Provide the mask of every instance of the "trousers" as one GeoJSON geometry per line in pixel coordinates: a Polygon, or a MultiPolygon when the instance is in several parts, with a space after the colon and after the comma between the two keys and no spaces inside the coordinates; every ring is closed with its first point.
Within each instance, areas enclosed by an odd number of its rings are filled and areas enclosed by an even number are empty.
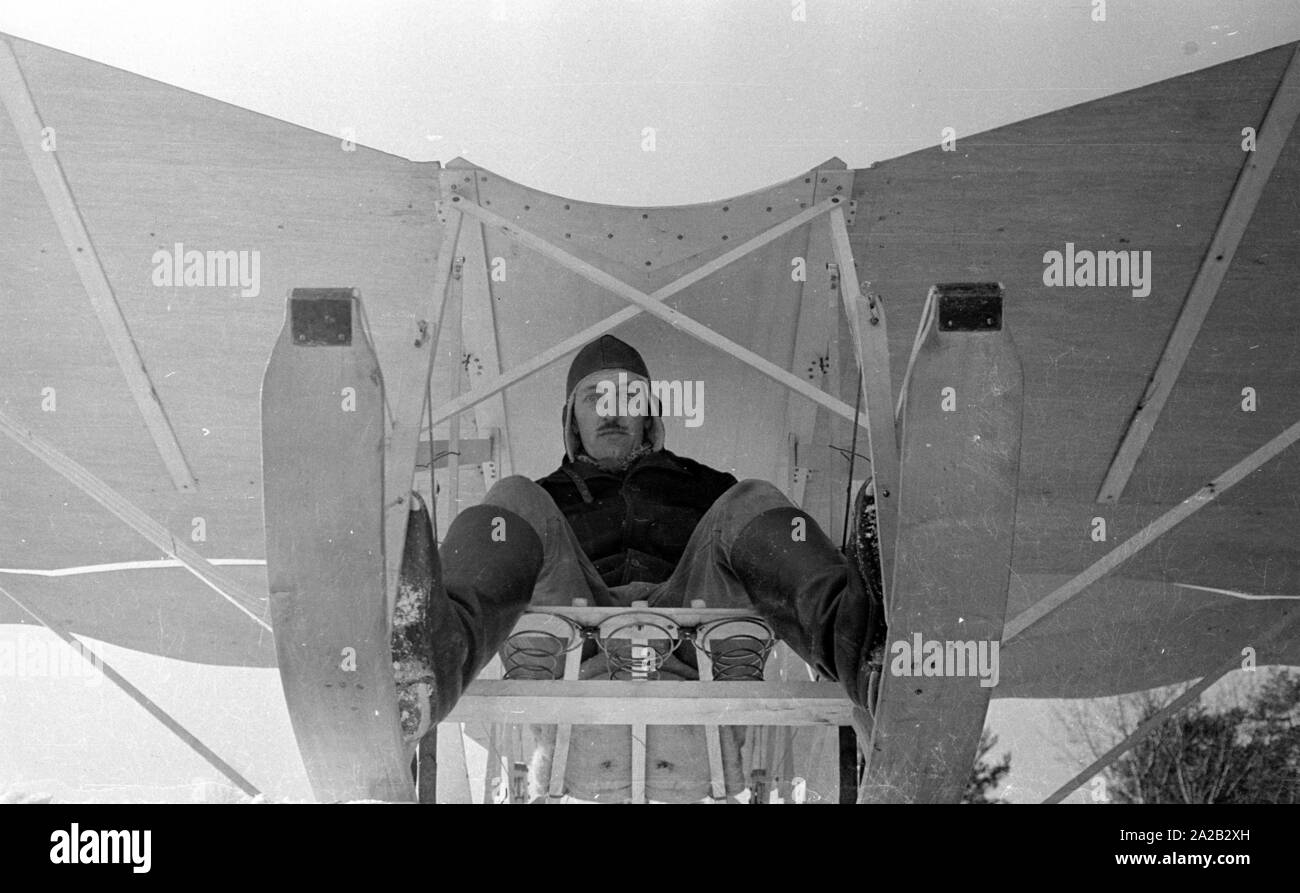
{"type": "MultiPolygon", "coordinates": [[[[698,523],[673,573],[664,583],[632,583],[608,588],[582,547],[566,519],[544,489],[526,477],[511,476],[496,483],[482,503],[506,509],[525,519],[542,540],[543,560],[529,604],[537,605],[570,605],[575,597],[604,607],[629,607],[635,601],[646,601],[649,607],[683,607],[702,597],[709,607],[752,607],[746,591],[729,564],[730,549],[740,531],[763,511],[792,505],[770,482],[752,479],[738,482],[718,498],[698,523]]],[[[571,732],[564,791],[577,799],[601,802],[622,801],[631,797],[631,726],[577,725],[571,732]]],[[[710,776],[703,728],[696,726],[651,725],[646,727],[646,798],[666,802],[691,802],[710,795],[710,776]]],[[[546,796],[554,757],[556,726],[536,725],[529,727],[535,743],[529,767],[529,796],[534,799],[546,796]]],[[[720,727],[726,793],[732,797],[745,789],[741,753],[745,737],[744,726],[720,727]]],[[[686,644],[664,662],[658,679],[697,679],[693,648],[686,644]]],[[[608,676],[606,657],[589,646],[580,674],[583,679],[608,676]]],[[[520,653],[502,654],[505,660],[521,661],[520,653]]]]}

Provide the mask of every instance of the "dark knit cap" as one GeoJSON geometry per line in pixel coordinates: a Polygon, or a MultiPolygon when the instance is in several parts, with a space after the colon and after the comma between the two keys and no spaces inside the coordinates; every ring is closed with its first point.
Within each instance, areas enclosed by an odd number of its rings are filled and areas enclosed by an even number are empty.
{"type": "Polygon", "coordinates": [[[568,372],[566,387],[566,396],[572,394],[574,389],[583,378],[602,369],[621,370],[649,379],[649,372],[640,354],[632,347],[614,336],[606,334],[589,343],[581,349],[575,358],[568,372]]]}

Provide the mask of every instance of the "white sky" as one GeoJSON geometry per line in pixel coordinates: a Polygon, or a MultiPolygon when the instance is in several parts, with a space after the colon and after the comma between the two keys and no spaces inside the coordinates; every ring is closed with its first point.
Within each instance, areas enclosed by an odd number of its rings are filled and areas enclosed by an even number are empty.
{"type": "MultiPolygon", "coordinates": [[[[768,186],[837,154],[853,168],[937,143],[944,126],[968,134],[1238,58],[1300,37],[1298,0],[1108,0],[1105,22],[1092,21],[1093,0],[803,1],[806,21],[796,21],[796,0],[657,2],[650,0],[566,0],[562,2],[359,2],[268,3],[263,0],[200,3],[165,0],[67,2],[7,0],[0,10],[0,31],[77,54],[416,160],[449,160],[457,155],[538,189],[588,200],[641,206],[706,201],[768,186]],[[656,152],[641,149],[646,127],[655,128],[656,152]]],[[[91,689],[77,680],[3,680],[0,691],[0,788],[44,789],[79,799],[191,799],[190,780],[215,774],[108,684],[91,689]]],[[[306,791],[274,672],[207,668],[107,648],[126,675],[177,713],[219,753],[276,796],[302,797],[306,791]]],[[[1013,754],[1013,800],[1041,797],[1072,773],[1047,712],[1040,703],[996,701],[989,719],[1013,754]]]]}

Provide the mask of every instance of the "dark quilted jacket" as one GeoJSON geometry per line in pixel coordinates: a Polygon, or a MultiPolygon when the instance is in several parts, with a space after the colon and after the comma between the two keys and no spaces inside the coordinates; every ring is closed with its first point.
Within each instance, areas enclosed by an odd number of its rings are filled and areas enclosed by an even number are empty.
{"type": "Polygon", "coordinates": [[[588,462],[564,460],[560,468],[537,482],[548,492],[568,520],[582,546],[609,587],[639,581],[658,583],[669,578],[698,522],[714,501],[737,481],[735,477],[662,449],[638,459],[625,473],[607,472],[588,462]]]}

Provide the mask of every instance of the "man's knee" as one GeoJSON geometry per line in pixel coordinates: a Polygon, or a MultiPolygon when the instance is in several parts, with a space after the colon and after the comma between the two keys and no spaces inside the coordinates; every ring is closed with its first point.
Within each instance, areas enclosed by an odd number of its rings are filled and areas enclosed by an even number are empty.
{"type": "Polygon", "coordinates": [[[540,504],[541,500],[551,501],[549,494],[538,484],[525,476],[516,474],[500,479],[485,495],[483,502],[511,509],[532,504],[540,504]]]}
{"type": "Polygon", "coordinates": [[[787,507],[791,505],[790,501],[778,488],[768,481],[753,478],[741,480],[719,496],[719,501],[726,500],[730,506],[754,513],[759,513],[774,508],[787,507]]]}
{"type": "Polygon", "coordinates": [[[546,490],[532,480],[522,475],[511,475],[498,481],[484,496],[483,503],[508,509],[531,521],[535,521],[556,510],[552,499],[546,490]]]}

